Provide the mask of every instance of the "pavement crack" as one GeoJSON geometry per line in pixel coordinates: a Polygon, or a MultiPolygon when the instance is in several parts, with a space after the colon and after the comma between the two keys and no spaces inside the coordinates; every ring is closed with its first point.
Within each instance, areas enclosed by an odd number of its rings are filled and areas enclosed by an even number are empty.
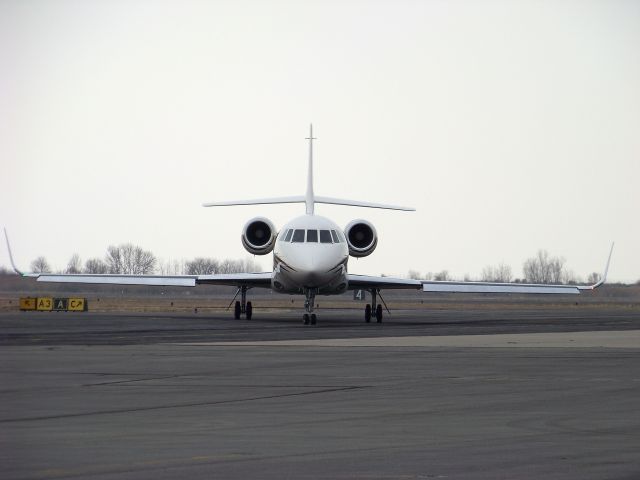
{"type": "Polygon", "coordinates": [[[344,387],[306,391],[283,394],[251,397],[236,399],[202,402],[198,402],[133,408],[125,409],[102,410],[98,411],[55,415],[31,417],[26,417],[11,419],[0,419],[0,424],[61,419],[83,417],[98,415],[107,415],[138,412],[172,409],[208,406],[228,404],[257,401],[291,397],[303,396],[337,392],[357,390],[368,388],[364,386],[348,386],[344,387]]]}
{"type": "Polygon", "coordinates": [[[83,384],[82,387],[90,387],[112,385],[123,384],[139,382],[176,378],[180,377],[182,375],[168,375],[166,376],[159,376],[143,378],[125,380],[105,382],[93,383],[83,384]]]}

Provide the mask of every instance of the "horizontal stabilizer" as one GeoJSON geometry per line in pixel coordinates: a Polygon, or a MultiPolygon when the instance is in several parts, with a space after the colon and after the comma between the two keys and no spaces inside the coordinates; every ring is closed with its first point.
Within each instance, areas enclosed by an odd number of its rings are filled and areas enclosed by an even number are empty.
{"type": "Polygon", "coordinates": [[[340,205],[360,207],[384,209],[396,210],[405,211],[415,211],[415,208],[409,207],[399,206],[369,202],[359,201],[355,200],[341,199],[331,197],[321,196],[314,196],[315,203],[319,203],[336,205],[340,205]]]}
{"type": "MultiPolygon", "coordinates": [[[[242,205],[275,204],[303,203],[307,200],[305,196],[291,196],[287,197],[278,197],[258,199],[238,200],[204,203],[203,207],[235,206],[242,205]]],[[[368,202],[344,199],[322,196],[314,196],[312,202],[317,203],[361,207],[383,209],[406,211],[415,211],[414,208],[408,207],[368,202]]]]}
{"type": "Polygon", "coordinates": [[[225,201],[221,202],[215,202],[203,203],[203,207],[228,206],[248,205],[267,204],[276,204],[299,203],[305,203],[305,196],[290,196],[288,197],[278,197],[258,199],[242,200],[225,201]]]}

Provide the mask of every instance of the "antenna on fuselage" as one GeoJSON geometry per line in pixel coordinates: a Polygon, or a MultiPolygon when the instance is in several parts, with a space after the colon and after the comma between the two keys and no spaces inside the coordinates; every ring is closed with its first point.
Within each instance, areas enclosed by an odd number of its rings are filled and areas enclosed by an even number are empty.
{"type": "Polygon", "coordinates": [[[313,128],[311,123],[310,126],[310,132],[309,137],[305,138],[309,140],[309,155],[308,170],[307,189],[305,197],[306,210],[306,214],[310,215],[314,215],[314,205],[315,201],[313,189],[313,142],[316,138],[313,135],[313,128]]]}

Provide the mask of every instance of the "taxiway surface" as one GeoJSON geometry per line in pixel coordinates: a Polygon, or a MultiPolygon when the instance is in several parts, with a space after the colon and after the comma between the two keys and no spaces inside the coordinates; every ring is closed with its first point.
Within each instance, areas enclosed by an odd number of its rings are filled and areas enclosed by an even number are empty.
{"type": "Polygon", "coordinates": [[[502,313],[396,311],[387,323],[366,325],[351,312],[325,312],[318,327],[302,327],[297,312],[274,313],[249,321],[233,321],[226,316],[41,313],[0,313],[0,478],[287,478],[304,479],[471,478],[632,479],[640,476],[640,350],[630,339],[637,338],[640,321],[637,310],[555,309],[502,313]],[[511,335],[510,341],[523,342],[556,332],[575,332],[556,335],[555,343],[504,347],[500,335],[511,335]],[[570,341],[585,337],[586,333],[606,346],[569,346],[570,341]],[[622,347],[601,340],[606,336],[620,339],[620,334],[629,338],[622,347]],[[472,345],[479,334],[485,343],[472,345]],[[456,336],[461,343],[446,343],[456,336]],[[253,342],[241,347],[233,342],[253,342]]]}

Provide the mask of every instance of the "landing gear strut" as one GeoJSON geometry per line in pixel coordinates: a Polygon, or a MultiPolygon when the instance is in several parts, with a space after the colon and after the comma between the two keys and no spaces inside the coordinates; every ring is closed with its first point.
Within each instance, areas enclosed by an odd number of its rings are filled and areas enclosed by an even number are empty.
{"type": "Polygon", "coordinates": [[[313,311],[315,305],[315,301],[316,289],[305,289],[305,297],[306,295],[305,304],[305,310],[306,312],[303,316],[303,325],[316,325],[317,321],[316,315],[313,311]]]}
{"type": "Polygon", "coordinates": [[[244,285],[239,287],[235,294],[229,307],[230,307],[239,293],[241,294],[240,301],[235,301],[234,316],[235,319],[239,319],[243,313],[248,321],[252,318],[252,302],[247,302],[246,297],[247,290],[250,288],[244,285]]]}
{"type": "MultiPolygon", "coordinates": [[[[370,323],[372,315],[376,315],[375,316],[377,323],[382,323],[383,314],[382,309],[382,305],[377,303],[377,297],[380,293],[378,289],[371,289],[370,291],[372,299],[370,304],[365,305],[365,322],[370,323]]],[[[380,295],[380,299],[384,302],[381,295],[380,295]]]]}

